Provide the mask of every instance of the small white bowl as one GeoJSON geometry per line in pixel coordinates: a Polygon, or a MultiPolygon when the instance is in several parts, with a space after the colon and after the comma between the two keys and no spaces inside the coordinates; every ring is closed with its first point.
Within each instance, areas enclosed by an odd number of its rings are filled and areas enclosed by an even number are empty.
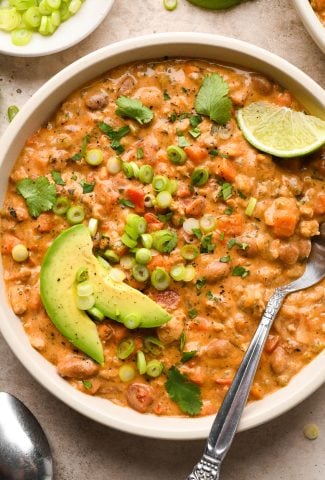
{"type": "Polygon", "coordinates": [[[0,30],[0,53],[20,57],[35,57],[53,54],[71,47],[81,41],[93,32],[106,17],[113,5],[114,0],[86,0],[83,4],[78,12],[67,21],[62,23],[54,34],[50,36],[43,36],[34,32],[31,42],[24,46],[15,46],[11,41],[11,35],[0,30]]]}
{"type": "Polygon", "coordinates": [[[318,45],[321,50],[325,53],[325,28],[317,15],[310,4],[309,0],[293,0],[297,11],[300,16],[303,23],[305,27],[314,40],[318,45]]]}
{"type": "MultiPolygon", "coordinates": [[[[325,91],[303,72],[279,57],[255,46],[234,39],[206,34],[192,33],[167,33],[139,37],[114,44],[85,56],[60,72],[45,84],[24,106],[7,129],[0,141],[0,204],[2,204],[7,187],[8,177],[15,161],[29,136],[48,120],[67,96],[87,82],[95,78],[110,69],[126,63],[170,56],[179,57],[194,57],[210,59],[218,62],[234,64],[247,69],[260,72],[271,77],[294,93],[298,100],[313,114],[325,119],[325,91]]],[[[68,405],[84,415],[105,425],[136,434],[150,437],[170,439],[193,439],[204,438],[208,435],[214,416],[199,418],[160,417],[152,415],[143,415],[131,409],[120,407],[107,400],[87,395],[76,390],[56,373],[56,369],[31,347],[20,320],[15,316],[7,300],[2,273],[2,266],[0,264],[0,320],[2,334],[14,353],[24,366],[44,387],[68,405]]],[[[325,380],[325,351],[298,373],[288,385],[260,401],[249,404],[246,408],[240,424],[240,430],[251,428],[267,421],[283,413],[303,400],[321,385],[325,380]]]]}

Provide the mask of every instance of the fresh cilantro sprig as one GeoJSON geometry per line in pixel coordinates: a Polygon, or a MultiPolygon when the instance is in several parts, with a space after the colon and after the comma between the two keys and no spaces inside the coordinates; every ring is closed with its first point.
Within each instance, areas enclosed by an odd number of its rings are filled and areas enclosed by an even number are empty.
{"type": "Polygon", "coordinates": [[[87,194],[93,192],[95,186],[95,182],[91,183],[87,183],[87,182],[84,178],[82,181],[81,179],[80,185],[81,185],[83,190],[83,194],[87,194]]]}
{"type": "Polygon", "coordinates": [[[51,210],[56,200],[57,195],[56,188],[54,184],[50,183],[47,177],[41,176],[34,180],[27,178],[23,179],[17,182],[16,187],[18,192],[25,200],[30,214],[33,218],[37,218],[41,213],[51,210]]]}
{"type": "Polygon", "coordinates": [[[66,184],[62,178],[61,173],[57,171],[53,170],[51,173],[51,175],[54,181],[57,185],[65,186],[66,184]]]}
{"type": "Polygon", "coordinates": [[[86,153],[87,148],[90,140],[90,136],[89,135],[85,135],[82,140],[80,151],[71,157],[70,160],[75,161],[79,161],[83,159],[86,153]]]}
{"type": "Polygon", "coordinates": [[[201,253],[213,253],[215,249],[216,245],[212,242],[212,234],[211,234],[204,236],[201,241],[200,250],[201,253]]]}
{"type": "Polygon", "coordinates": [[[197,113],[208,116],[212,120],[219,124],[224,125],[231,119],[231,113],[232,103],[228,95],[229,91],[229,86],[219,74],[215,73],[205,77],[196,98],[195,109],[197,113]]]}
{"type": "Polygon", "coordinates": [[[170,397],[173,401],[177,403],[182,412],[186,413],[190,415],[196,415],[200,413],[202,406],[201,394],[200,389],[197,385],[193,383],[175,367],[172,367],[168,372],[167,377],[167,381],[165,385],[167,391],[170,397]]]}
{"type": "Polygon", "coordinates": [[[124,148],[122,144],[120,142],[123,137],[130,133],[130,129],[128,125],[126,125],[122,127],[117,130],[114,130],[111,126],[104,122],[100,122],[98,126],[101,131],[111,139],[111,147],[118,153],[123,153],[125,149],[124,148]]]}
{"type": "Polygon", "coordinates": [[[118,108],[115,113],[120,116],[124,117],[128,117],[134,119],[142,125],[150,123],[154,116],[154,114],[151,109],[143,105],[140,100],[131,98],[124,96],[120,96],[116,101],[118,108]]]}
{"type": "Polygon", "coordinates": [[[242,266],[235,266],[232,271],[232,276],[239,276],[243,278],[247,277],[249,274],[249,270],[242,266]]]}

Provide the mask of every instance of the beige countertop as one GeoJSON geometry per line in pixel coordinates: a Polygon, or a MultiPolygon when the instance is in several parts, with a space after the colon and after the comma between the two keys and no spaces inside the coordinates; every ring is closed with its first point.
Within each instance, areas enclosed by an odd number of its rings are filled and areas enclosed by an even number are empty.
{"type": "MultiPolygon", "coordinates": [[[[142,34],[169,31],[187,31],[206,32],[226,35],[245,40],[265,48],[285,58],[303,70],[325,88],[325,67],[324,56],[305,31],[292,5],[290,0],[253,0],[227,12],[210,12],[197,9],[183,0],[179,0],[179,7],[174,13],[163,10],[162,0],[116,0],[111,13],[96,31],[80,44],[66,51],[44,58],[22,59],[0,55],[0,135],[4,132],[7,124],[6,107],[12,104],[22,106],[35,90],[54,74],[81,56],[109,43],[142,34]]],[[[56,480],[180,480],[185,479],[200,456],[204,445],[204,441],[170,442],[139,438],[104,427],[79,415],[52,396],[33,379],[16,359],[0,336],[0,356],[1,360],[0,379],[1,389],[16,394],[35,414],[43,426],[50,441],[54,457],[56,480]]],[[[238,434],[223,469],[222,480],[325,480],[325,385],[320,390],[299,406],[276,420],[248,432],[238,434]],[[302,433],[303,425],[312,421],[319,425],[321,433],[318,439],[312,442],[305,439],[302,433]]]]}

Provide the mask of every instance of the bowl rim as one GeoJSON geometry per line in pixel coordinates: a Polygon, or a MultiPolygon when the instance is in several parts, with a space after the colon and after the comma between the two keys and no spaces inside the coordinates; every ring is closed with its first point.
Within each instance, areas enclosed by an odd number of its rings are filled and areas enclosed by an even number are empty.
{"type": "Polygon", "coordinates": [[[309,1],[310,0],[293,0],[297,11],[306,29],[315,42],[325,54],[325,28],[316,13],[313,9],[309,1]]]}
{"type": "Polygon", "coordinates": [[[11,56],[25,58],[46,56],[57,53],[72,47],[82,41],[97,29],[97,27],[101,24],[112,8],[115,0],[100,0],[94,12],[90,2],[85,3],[79,11],[66,22],[64,22],[60,25],[59,30],[50,36],[42,36],[39,34],[33,38],[31,42],[25,46],[19,47],[12,44],[10,38],[10,34],[4,32],[0,32],[0,53],[11,56]],[[76,32],[72,36],[71,32],[76,32]]]}
{"type": "MultiPolygon", "coordinates": [[[[7,185],[8,173],[12,167],[12,162],[6,166],[5,158],[18,142],[20,130],[38,113],[38,109],[43,106],[57,94],[59,87],[70,85],[74,78],[78,76],[80,88],[85,82],[80,77],[104,62],[113,58],[125,55],[132,61],[141,60],[137,55],[150,49],[152,55],[147,54],[142,58],[150,59],[163,57],[155,52],[163,50],[168,52],[169,56],[182,56],[169,53],[176,49],[189,51],[193,48],[224,52],[227,57],[232,53],[234,57],[250,59],[270,69],[275,76],[293,83],[313,100],[325,119],[325,91],[307,75],[285,60],[265,50],[240,40],[210,34],[185,32],[173,33],[152,34],[133,38],[116,43],[91,53],[73,63],[61,71],[44,84],[26,103],[0,139],[0,170],[7,185]]],[[[35,379],[51,393],[76,411],[102,424],[130,433],[153,438],[186,440],[206,438],[215,415],[191,419],[180,417],[159,417],[152,415],[144,415],[127,408],[120,407],[103,399],[88,396],[76,390],[55,373],[55,368],[31,347],[27,336],[24,332],[21,321],[14,315],[5,297],[1,264],[0,267],[0,288],[3,298],[0,302],[0,328],[7,343],[15,355],[35,379]]],[[[323,384],[325,380],[324,351],[296,375],[287,386],[266,397],[262,400],[248,405],[241,421],[239,431],[254,427],[272,419],[292,408],[303,400],[323,384]]],[[[209,56],[217,62],[223,62],[219,57],[209,56]]],[[[196,58],[207,58],[206,54],[200,53],[196,58]]],[[[129,62],[122,61],[115,63],[121,65],[129,62]]],[[[89,79],[96,77],[95,73],[89,79]]]]}

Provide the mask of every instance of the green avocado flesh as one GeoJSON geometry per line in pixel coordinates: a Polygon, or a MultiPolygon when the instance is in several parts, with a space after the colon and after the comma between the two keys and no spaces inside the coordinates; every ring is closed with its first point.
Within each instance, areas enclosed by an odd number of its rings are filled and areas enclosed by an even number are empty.
{"type": "Polygon", "coordinates": [[[226,9],[234,6],[237,5],[243,1],[241,0],[187,0],[191,3],[197,6],[204,8],[213,10],[226,9]]]}
{"type": "Polygon", "coordinates": [[[92,240],[88,228],[83,225],[76,225],[64,231],[57,237],[49,248],[42,263],[40,275],[40,286],[42,302],[51,320],[60,332],[75,346],[99,363],[104,363],[104,354],[95,323],[90,319],[86,313],[77,307],[77,293],[76,272],[82,267],[88,269],[89,282],[93,285],[95,298],[95,306],[107,317],[122,323],[129,314],[138,314],[141,320],[139,326],[141,328],[150,328],[157,327],[169,321],[171,317],[164,309],[146,295],[122,282],[118,283],[108,278],[108,272],[98,261],[92,252],[92,240]]]}

